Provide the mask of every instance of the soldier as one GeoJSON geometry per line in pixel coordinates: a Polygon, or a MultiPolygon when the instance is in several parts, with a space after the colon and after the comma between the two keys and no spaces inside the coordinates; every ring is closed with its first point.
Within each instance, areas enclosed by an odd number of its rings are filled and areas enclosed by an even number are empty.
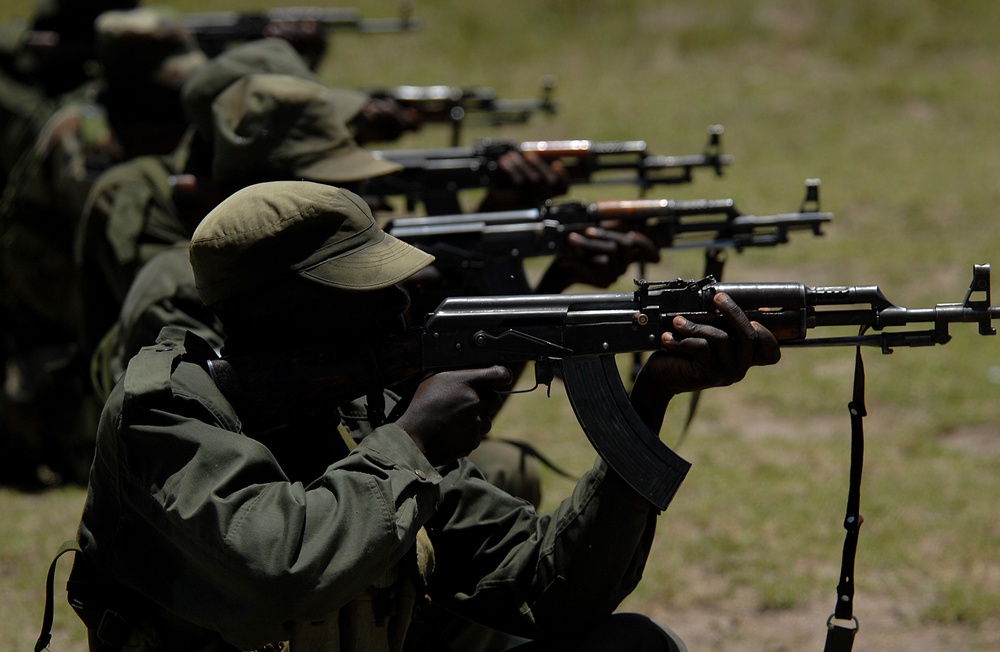
{"type": "MultiPolygon", "coordinates": [[[[92,366],[100,395],[104,397],[140,341],[131,332],[131,325],[160,317],[177,317],[182,324],[205,323],[205,318],[194,314],[178,315],[177,305],[192,306],[171,293],[192,295],[190,272],[185,273],[177,252],[160,253],[186,238],[205,212],[234,190],[258,181],[301,178],[363,188],[364,180],[395,171],[397,166],[375,159],[356,144],[338,116],[356,112],[368,96],[326,88],[313,81],[312,74],[287,42],[271,39],[240,46],[213,60],[193,76],[183,90],[184,105],[194,127],[189,144],[174,157],[144,157],[115,168],[102,178],[91,197],[80,228],[77,252],[86,291],[84,347],[94,351],[92,366]],[[178,273],[168,281],[146,274],[147,287],[134,288],[131,292],[142,301],[130,301],[118,312],[136,273],[155,253],[169,259],[157,262],[162,269],[178,273]],[[286,74],[248,74],[263,69],[286,74]],[[136,310],[153,313],[144,318],[136,310]]],[[[538,504],[540,496],[537,462],[522,449],[492,441],[477,453],[477,461],[494,470],[490,477],[516,494],[538,504]]],[[[588,239],[551,265],[564,285],[546,284],[546,291],[559,292],[571,282],[587,282],[600,269],[606,275],[611,260],[617,277],[623,268],[620,256],[609,255],[607,240],[588,239]],[[590,247],[605,261],[590,258],[590,264],[577,264],[567,272],[567,262],[582,260],[590,247]]],[[[521,179],[517,187],[533,187],[537,193],[556,192],[563,186],[537,171],[533,179],[521,179]]],[[[514,169],[535,168],[515,155],[509,158],[514,169]]],[[[432,283],[425,273],[420,284],[432,283]]]]}
{"type": "MultiPolygon", "coordinates": [[[[187,238],[202,216],[234,190],[262,180],[305,179],[363,188],[364,180],[398,171],[397,165],[377,159],[358,145],[340,116],[357,114],[369,99],[365,94],[322,87],[292,47],[280,39],[266,39],[241,46],[217,57],[193,75],[181,93],[185,112],[193,126],[188,139],[170,156],[141,157],[114,168],[101,177],[88,198],[76,236],[75,253],[84,291],[83,350],[92,351],[117,317],[120,304],[138,268],[159,251],[187,238]],[[252,73],[275,73],[270,76],[246,77],[252,73]]],[[[546,197],[565,190],[564,171],[541,164],[544,170],[514,154],[507,163],[518,188],[531,188],[530,194],[546,197]]],[[[501,207],[504,203],[489,195],[485,200],[501,207]]],[[[505,186],[496,191],[506,196],[509,192],[505,186]]]]}
{"type": "MultiPolygon", "coordinates": [[[[211,135],[199,140],[211,142],[211,161],[188,159],[187,165],[171,168],[156,157],[140,158],[113,169],[100,182],[85,214],[79,249],[86,299],[84,325],[102,337],[87,338],[85,345],[92,346],[92,372],[98,382],[98,396],[104,397],[142,341],[134,326],[166,319],[159,325],[209,323],[197,307],[183,298],[193,294],[192,278],[173,244],[185,241],[206,210],[238,188],[263,180],[303,178],[332,183],[348,184],[395,171],[398,166],[375,158],[354,143],[335,110],[343,96],[317,83],[289,75],[261,74],[245,75],[224,89],[212,103],[212,122],[201,120],[199,110],[212,94],[201,89],[220,87],[217,77],[228,77],[235,68],[232,59],[219,57],[224,66],[213,63],[194,77],[184,94],[199,133],[211,123],[211,135]],[[196,181],[170,189],[171,172],[200,172],[208,165],[208,173],[190,174],[196,181]],[[159,271],[145,274],[137,287],[133,280],[141,265],[154,264],[159,271]],[[131,258],[116,257],[122,250],[132,252],[131,258]],[[124,202],[123,196],[139,196],[124,202]],[[115,240],[107,237],[121,232],[115,240]]],[[[504,477],[508,487],[533,500],[539,500],[538,478],[534,460],[520,461],[520,450],[508,450],[505,445],[491,443],[487,448],[505,456],[516,453],[523,472],[498,473],[495,477],[504,477]]],[[[148,327],[145,331],[155,336],[157,329],[148,327]]]]}
{"type": "MultiPolygon", "coordinates": [[[[155,347],[146,347],[131,364],[107,403],[78,540],[84,553],[74,574],[92,573],[105,598],[81,605],[84,614],[116,613],[123,627],[100,630],[106,646],[145,644],[167,648],[257,649],[286,640],[290,650],[321,649],[362,650],[441,649],[421,596],[466,617],[535,640],[521,650],[564,649],[679,650],[684,644],[644,616],[611,613],[639,580],[654,532],[657,512],[599,459],[555,512],[540,517],[531,506],[489,485],[464,459],[488,430],[510,372],[501,367],[438,373],[421,383],[396,421],[342,440],[336,433],[338,401],[284,406],[272,424],[239,415],[204,368],[215,352],[194,335],[166,329],[155,347]]],[[[361,198],[341,189],[305,181],[256,185],[233,194],[203,220],[191,241],[191,260],[200,297],[224,322],[227,355],[278,358],[304,350],[351,356],[398,330],[406,296],[394,285],[431,262],[429,256],[381,232],[361,198]]],[[[753,323],[723,294],[715,300],[730,332],[678,319],[637,379],[630,399],[644,422],[658,431],[669,398],[677,392],[738,381],[752,365],[776,363],[780,352],[771,333],[753,323]]],[[[267,382],[250,381],[249,394],[267,402],[267,382]]]]}
{"type": "Polygon", "coordinates": [[[376,159],[354,142],[335,109],[341,95],[317,83],[286,74],[247,75],[232,81],[231,70],[212,65],[211,70],[192,78],[192,87],[208,86],[224,88],[217,99],[210,94],[187,92],[184,100],[196,127],[187,142],[170,156],[138,158],[109,170],[95,186],[85,206],[76,239],[76,258],[82,280],[84,301],[83,340],[85,350],[92,351],[117,317],[119,307],[138,269],[154,255],[178,242],[186,241],[202,217],[222,199],[243,186],[262,180],[303,178],[321,182],[348,183],[397,170],[397,165],[376,159]],[[201,106],[206,102],[210,105],[211,122],[201,122],[201,106]],[[216,76],[228,77],[232,84],[217,84],[216,76]]]}
{"type": "Polygon", "coordinates": [[[0,27],[0,185],[5,184],[10,171],[23,153],[30,148],[45,121],[61,103],[61,97],[75,90],[93,77],[92,67],[95,59],[95,42],[94,21],[103,11],[134,8],[136,0],[40,0],[31,21],[13,21],[0,27]]]}
{"type": "Polygon", "coordinates": [[[35,468],[43,463],[57,473],[56,479],[81,482],[86,480],[86,468],[93,437],[79,417],[84,364],[76,348],[80,311],[80,291],[72,259],[72,238],[87,192],[99,173],[129,155],[173,148],[185,124],[179,102],[179,86],[204,60],[174,13],[151,9],[103,12],[95,22],[97,56],[104,74],[72,96],[48,118],[32,148],[25,152],[12,170],[0,204],[0,281],[3,287],[5,369],[0,447],[11,452],[3,457],[31,484],[35,468]]]}

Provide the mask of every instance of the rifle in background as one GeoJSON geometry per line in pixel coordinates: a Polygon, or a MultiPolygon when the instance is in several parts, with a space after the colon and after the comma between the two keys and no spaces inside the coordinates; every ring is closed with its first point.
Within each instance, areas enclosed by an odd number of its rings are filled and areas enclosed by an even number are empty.
{"type": "Polygon", "coordinates": [[[184,15],[184,25],[192,33],[202,50],[210,57],[216,56],[234,43],[270,37],[278,37],[287,40],[297,49],[313,70],[317,69],[326,52],[330,35],[335,30],[350,31],[367,34],[404,32],[418,29],[422,23],[411,15],[412,8],[409,3],[402,3],[398,18],[363,18],[358,9],[343,7],[278,7],[262,12],[208,12],[192,13],[184,15]]]}
{"type": "Polygon", "coordinates": [[[455,196],[459,190],[491,186],[502,179],[498,165],[499,158],[510,151],[532,152],[550,161],[561,161],[566,168],[573,183],[635,185],[643,191],[656,186],[690,183],[696,168],[708,168],[720,176],[724,166],[732,163],[732,157],[721,152],[722,125],[711,125],[708,140],[701,154],[674,156],[652,155],[643,140],[622,141],[560,140],[516,142],[486,139],[471,147],[453,147],[434,149],[394,149],[374,151],[375,156],[400,164],[403,169],[399,172],[367,181],[366,193],[378,196],[402,195],[406,197],[409,210],[414,210],[417,204],[432,201],[440,206],[450,204],[454,207],[445,212],[458,213],[462,210],[455,196]]]}
{"type": "Polygon", "coordinates": [[[511,100],[498,98],[495,89],[488,87],[466,87],[443,85],[400,85],[388,88],[364,90],[374,99],[390,99],[405,107],[417,112],[422,123],[444,123],[451,126],[451,146],[456,147],[460,144],[462,127],[472,118],[490,126],[499,126],[509,124],[525,124],[534,113],[556,114],[557,104],[552,99],[554,80],[546,77],[542,83],[542,92],[538,99],[511,100]]]}
{"type": "Polygon", "coordinates": [[[649,199],[549,202],[537,209],[420,217],[399,217],[385,223],[385,231],[434,255],[435,265],[444,275],[440,299],[447,295],[475,294],[498,295],[531,291],[523,267],[525,258],[558,254],[566,251],[569,235],[591,226],[644,233],[661,249],[699,248],[708,251],[774,246],[787,243],[791,232],[799,230],[822,236],[822,227],[833,219],[833,214],[818,211],[818,179],[806,180],[806,199],[798,212],[769,215],[749,215],[738,210],[733,199],[701,199],[689,200],[649,199]]]}

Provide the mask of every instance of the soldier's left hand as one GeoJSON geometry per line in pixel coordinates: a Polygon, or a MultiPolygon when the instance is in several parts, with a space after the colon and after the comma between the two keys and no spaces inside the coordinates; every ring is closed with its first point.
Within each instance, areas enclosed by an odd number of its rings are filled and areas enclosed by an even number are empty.
{"type": "Polygon", "coordinates": [[[651,368],[657,377],[659,386],[675,393],[704,389],[709,387],[730,385],[743,379],[750,367],[776,364],[780,358],[780,348],[774,335],[764,326],[750,320],[729,295],[720,292],[712,298],[715,306],[724,319],[724,327],[696,323],[682,317],[675,317],[673,323],[674,331],[664,333],[661,340],[662,350],[651,357],[646,366],[651,368]]]}
{"type": "Polygon", "coordinates": [[[661,339],[662,350],[652,354],[641,370],[634,383],[630,399],[638,414],[651,429],[658,432],[670,398],[677,393],[733,384],[743,379],[750,367],[776,364],[780,358],[780,348],[774,336],[764,325],[751,321],[727,293],[718,293],[712,299],[724,322],[722,327],[696,323],[681,317],[675,317],[672,325],[675,331],[664,333],[661,339]]]}

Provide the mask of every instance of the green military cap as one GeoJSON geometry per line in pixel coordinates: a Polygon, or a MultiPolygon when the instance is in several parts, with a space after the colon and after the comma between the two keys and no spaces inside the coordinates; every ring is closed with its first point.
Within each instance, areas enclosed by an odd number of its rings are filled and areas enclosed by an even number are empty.
{"type": "Polygon", "coordinates": [[[103,12],[94,23],[97,58],[101,65],[103,75],[109,86],[140,91],[146,83],[177,90],[208,60],[184,25],[180,14],[167,7],[144,7],[130,10],[103,12]]]}
{"type": "Polygon", "coordinates": [[[398,171],[401,166],[376,157],[358,145],[336,110],[332,90],[318,83],[286,75],[258,74],[245,76],[224,90],[213,104],[214,130],[212,176],[217,183],[244,183],[270,179],[295,178],[334,183],[349,183],[398,171]]]}
{"type": "MultiPolygon", "coordinates": [[[[268,38],[249,42],[230,49],[214,58],[191,77],[182,90],[182,103],[188,119],[205,139],[210,140],[213,132],[212,104],[221,92],[244,75],[262,73],[285,74],[312,81],[317,81],[315,75],[292,45],[280,38],[268,38]]],[[[331,98],[338,113],[345,123],[356,115],[371,99],[366,93],[338,89],[331,91],[331,98]]]]}
{"type": "Polygon", "coordinates": [[[192,237],[189,252],[197,289],[203,303],[210,305],[262,288],[289,274],[339,290],[366,291],[390,287],[431,263],[432,256],[382,231],[376,223],[368,206],[358,195],[337,187],[304,181],[280,181],[258,184],[241,189],[222,202],[202,220],[192,237]]]}

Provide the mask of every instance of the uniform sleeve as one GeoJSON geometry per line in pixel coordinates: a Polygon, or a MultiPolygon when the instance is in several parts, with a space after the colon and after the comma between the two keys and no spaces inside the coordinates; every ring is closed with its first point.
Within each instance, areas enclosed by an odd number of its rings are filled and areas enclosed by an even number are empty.
{"type": "Polygon", "coordinates": [[[573,493],[550,514],[538,515],[529,504],[509,496],[488,484],[471,465],[465,465],[446,475],[442,487],[442,504],[428,526],[435,549],[436,566],[430,590],[435,601],[467,618],[519,636],[538,637],[573,628],[610,614],[639,582],[654,534],[657,511],[636,494],[600,459],[578,483],[573,493]]]}
{"type": "MultiPolygon", "coordinates": [[[[286,622],[323,620],[369,585],[373,578],[398,561],[413,544],[417,531],[439,502],[441,478],[403,431],[391,424],[378,429],[348,456],[330,464],[325,473],[307,485],[289,480],[266,446],[240,433],[226,419],[227,404],[206,402],[215,385],[196,365],[182,364],[173,375],[173,397],[167,405],[133,406],[108,438],[102,433],[94,475],[119,478],[121,509],[117,536],[92,513],[83,519],[97,524],[98,548],[111,540],[113,576],[187,620],[215,630],[244,650],[287,637],[286,622]]],[[[310,437],[330,437],[331,433],[303,432],[301,446],[308,447],[310,437]]]]}
{"type": "Polygon", "coordinates": [[[85,307],[83,330],[84,342],[89,353],[117,319],[119,308],[140,267],[158,253],[189,237],[190,233],[178,220],[174,206],[164,195],[167,179],[171,171],[162,157],[145,156],[112,167],[98,178],[89,192],[74,239],[74,257],[80,277],[85,307]]]}

